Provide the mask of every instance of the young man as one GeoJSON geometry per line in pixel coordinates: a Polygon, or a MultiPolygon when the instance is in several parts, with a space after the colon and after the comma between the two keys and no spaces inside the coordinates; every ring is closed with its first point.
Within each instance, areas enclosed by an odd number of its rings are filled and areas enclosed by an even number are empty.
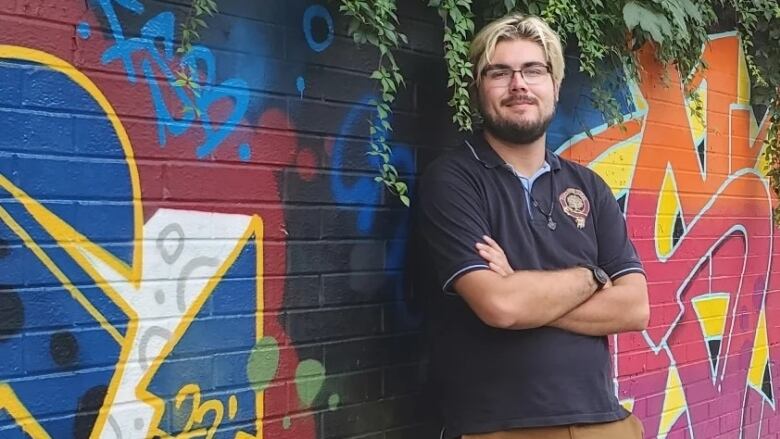
{"type": "Polygon", "coordinates": [[[439,158],[428,169],[420,183],[416,235],[434,269],[427,280],[433,280],[431,315],[431,374],[443,420],[442,438],[488,439],[557,438],[578,439],[641,439],[642,424],[617,402],[606,335],[645,329],[650,314],[643,268],[628,237],[623,216],[608,186],[591,170],[556,156],[545,147],[546,130],[554,114],[565,69],[560,39],[540,18],[513,14],[489,24],[473,39],[470,56],[474,67],[473,97],[483,120],[483,128],[465,142],[464,148],[439,158]]]}

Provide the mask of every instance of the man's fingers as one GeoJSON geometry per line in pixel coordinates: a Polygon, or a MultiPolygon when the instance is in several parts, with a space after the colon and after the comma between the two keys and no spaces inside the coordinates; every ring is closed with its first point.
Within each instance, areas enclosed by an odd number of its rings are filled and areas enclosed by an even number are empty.
{"type": "Polygon", "coordinates": [[[483,235],[483,240],[492,248],[498,252],[503,254],[504,252],[503,250],[497,242],[490,237],[486,235],[484,237],[483,235]]]}
{"type": "Polygon", "coordinates": [[[493,255],[497,253],[495,249],[485,244],[481,243],[477,243],[476,246],[479,252],[482,253],[482,252],[487,253],[493,255]]]}
{"type": "Polygon", "coordinates": [[[490,269],[502,276],[506,276],[508,273],[496,264],[492,262],[490,262],[489,265],[490,269]]]}
{"type": "Polygon", "coordinates": [[[489,262],[495,262],[497,259],[497,255],[494,254],[487,250],[481,249],[479,251],[480,256],[487,260],[489,262]]]}
{"type": "Polygon", "coordinates": [[[507,276],[513,272],[512,268],[509,264],[503,251],[495,242],[495,241],[484,235],[485,242],[492,242],[492,246],[478,241],[475,246],[477,249],[478,253],[488,264],[491,269],[502,276],[507,276]]]}

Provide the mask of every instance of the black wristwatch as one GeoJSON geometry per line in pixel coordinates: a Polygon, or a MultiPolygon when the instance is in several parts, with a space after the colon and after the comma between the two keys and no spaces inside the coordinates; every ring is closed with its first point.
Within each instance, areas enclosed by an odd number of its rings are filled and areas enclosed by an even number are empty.
{"type": "Polygon", "coordinates": [[[597,266],[587,265],[581,265],[585,268],[590,270],[596,283],[597,283],[597,287],[596,292],[600,291],[610,280],[608,274],[601,268],[597,266]]]}

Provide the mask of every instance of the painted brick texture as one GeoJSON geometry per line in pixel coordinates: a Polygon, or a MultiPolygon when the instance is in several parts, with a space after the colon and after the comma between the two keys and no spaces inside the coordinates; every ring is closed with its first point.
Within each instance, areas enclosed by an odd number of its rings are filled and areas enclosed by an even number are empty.
{"type": "MultiPolygon", "coordinates": [[[[409,211],[373,181],[376,164],[366,155],[376,54],[345,37],[347,24],[333,2],[219,0],[220,14],[211,20],[196,51],[183,61],[175,52],[175,38],[188,2],[137,0],[0,0],[0,437],[79,438],[204,437],[286,439],[437,439],[426,398],[420,311],[406,293],[404,274],[409,211]],[[197,96],[175,84],[182,61],[198,65],[201,85],[197,96]]],[[[762,173],[761,139],[768,125],[762,109],[749,106],[750,86],[736,36],[715,34],[705,53],[710,68],[695,79],[704,102],[704,123],[692,116],[674,71],[667,89],[660,84],[661,69],[644,53],[644,81],[620,87],[626,126],[607,128],[589,102],[589,86],[570,55],[559,108],[549,134],[549,148],[595,169],[609,184],[625,211],[630,232],[648,272],[652,309],[649,330],[613,337],[617,396],[644,421],[647,437],[688,438],[775,437],[780,429],[774,395],[778,338],[776,247],[770,209],[774,202],[762,173]]],[[[411,45],[397,52],[408,84],[398,95],[393,121],[394,163],[410,181],[445,147],[457,145],[457,135],[450,122],[439,18],[422,2],[402,0],[399,12],[411,45]]]]}

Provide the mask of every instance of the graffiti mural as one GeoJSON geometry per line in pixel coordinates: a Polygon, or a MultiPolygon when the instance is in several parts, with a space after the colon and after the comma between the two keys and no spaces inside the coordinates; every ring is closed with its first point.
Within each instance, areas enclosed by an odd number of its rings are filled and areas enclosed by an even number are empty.
{"type": "MultiPolygon", "coordinates": [[[[300,0],[284,3],[223,0],[202,41],[186,54],[176,52],[177,34],[186,9],[161,2],[129,0],[0,2],[0,383],[0,437],[67,438],[107,438],[174,437],[303,439],[408,428],[417,421],[407,377],[416,370],[408,330],[417,320],[404,307],[401,278],[406,242],[406,210],[387,198],[373,179],[377,163],[366,155],[374,84],[353,48],[348,48],[354,63],[333,68],[344,49],[328,5],[300,0]],[[197,85],[185,88],[179,78],[189,76],[197,85]]],[[[396,143],[395,166],[413,181],[416,157],[411,145],[396,143]]]]}
{"type": "MultiPolygon", "coordinates": [[[[391,282],[394,297],[400,297],[400,282],[384,270],[401,271],[406,230],[403,209],[383,207],[382,188],[373,182],[374,163],[366,159],[369,106],[373,83],[366,78],[353,102],[330,110],[329,125],[310,126],[300,135],[295,125],[317,117],[318,106],[307,99],[328,89],[317,81],[321,67],[307,65],[307,58],[328,50],[335,38],[333,18],[325,5],[291,1],[285,14],[265,3],[246,8],[239,2],[221,2],[221,8],[241,7],[248,13],[284,20],[281,24],[215,19],[205,40],[216,40],[215,47],[197,46],[184,56],[176,53],[176,31],[184,11],[157,3],[134,0],[40,1],[0,6],[0,12],[38,21],[40,30],[2,24],[0,42],[0,260],[0,437],[69,438],[205,437],[314,439],[322,428],[349,430],[348,413],[341,415],[338,409],[366,390],[364,381],[329,376],[322,349],[299,349],[318,314],[294,309],[319,306],[321,293],[296,271],[323,270],[290,240],[305,239],[312,212],[295,206],[312,187],[326,188],[321,201],[353,207],[354,221],[344,221],[346,232],[369,238],[392,230],[376,244],[346,243],[341,248],[346,264],[331,266],[334,272],[356,271],[348,283],[355,293],[391,282]],[[360,262],[378,248],[379,264],[360,274],[360,262]],[[244,45],[254,51],[248,58],[225,52],[225,47],[244,45]],[[182,71],[197,81],[196,89],[186,89],[177,79],[182,71]],[[381,209],[394,215],[391,223],[376,220],[381,209]],[[292,61],[281,66],[279,48],[288,50],[292,61]],[[323,423],[321,412],[340,414],[323,423]],[[287,42],[280,45],[274,39],[280,32],[287,42]],[[334,170],[325,177],[318,168],[334,170]]],[[[364,320],[366,326],[346,331],[340,322],[322,323],[321,336],[339,340],[377,327],[384,302],[365,316],[360,308],[342,310],[364,320]]],[[[394,162],[409,176],[415,172],[413,152],[400,145],[394,162]]],[[[383,377],[374,369],[370,374],[379,393],[383,377]]],[[[361,420],[359,428],[374,428],[361,420]]]]}
{"type": "Polygon", "coordinates": [[[587,164],[608,182],[624,210],[631,234],[647,270],[652,317],[646,332],[617,336],[613,341],[618,378],[615,389],[622,401],[644,420],[647,437],[750,438],[767,437],[773,430],[769,422],[777,417],[775,397],[777,338],[772,291],[777,288],[773,265],[777,255],[772,214],[773,197],[763,173],[762,145],[768,122],[749,105],[750,83],[739,39],[733,33],[713,35],[703,54],[709,69],[696,74],[692,84],[703,110],[696,112],[696,99],[686,97],[677,72],[670,69],[671,87],[658,85],[662,69],[644,52],[642,84],[629,86],[633,110],[624,129],[600,127],[593,140],[579,135],[560,147],[563,155],[587,164]]]}
{"type": "MultiPolygon", "coordinates": [[[[126,128],[100,87],[63,59],[28,47],[0,45],[4,71],[36,69],[40,97],[59,95],[78,101],[89,116],[77,123],[49,112],[16,124],[13,115],[3,119],[5,144],[25,152],[6,154],[0,179],[4,194],[0,215],[4,223],[3,240],[9,244],[3,273],[4,297],[10,297],[24,317],[15,332],[26,331],[23,338],[9,333],[0,346],[8,359],[17,351],[24,351],[24,372],[46,371],[54,374],[33,380],[22,377],[4,382],[0,406],[22,430],[36,437],[122,437],[161,436],[176,432],[186,435],[204,429],[211,438],[222,423],[235,422],[234,431],[219,436],[263,437],[264,397],[287,391],[268,388],[278,364],[265,358],[278,349],[279,328],[265,328],[263,277],[263,217],[159,208],[145,216],[135,152],[126,128]],[[30,133],[71,133],[78,128],[72,150],[95,156],[82,162],[81,169],[67,169],[73,165],[53,157],[41,173],[40,156],[54,139],[29,138],[30,133]],[[64,325],[80,324],[80,329],[54,333],[49,340],[28,336],[35,328],[44,329],[58,320],[64,325]],[[238,303],[244,304],[242,319],[227,313],[238,303]],[[40,387],[61,389],[55,401],[40,387]],[[57,291],[29,292],[47,285],[57,285],[57,291]],[[189,358],[211,348],[214,357],[189,358]],[[69,311],[51,317],[53,307],[69,311]],[[254,384],[254,388],[236,388],[236,383],[254,384]],[[229,338],[214,329],[229,330],[229,338]],[[68,201],[76,194],[81,202],[68,201]],[[50,346],[51,355],[39,346],[50,346]],[[232,353],[229,359],[219,352],[232,353]]],[[[287,429],[293,436],[314,427],[305,418],[287,429]]]]}
{"type": "MultiPolygon", "coordinates": [[[[0,380],[0,437],[71,438],[205,437],[209,438],[436,437],[422,426],[419,315],[403,294],[408,212],[374,180],[378,162],[368,155],[374,55],[348,44],[331,5],[321,1],[251,2],[223,0],[201,43],[188,54],[176,53],[178,25],[187,11],[174,3],[132,0],[19,0],[0,3],[0,380]],[[181,73],[196,79],[196,89],[181,85],[181,73]]],[[[659,84],[662,69],[644,52],[643,81],[616,91],[627,122],[622,128],[602,126],[582,89],[587,87],[573,59],[550,136],[551,148],[596,170],[613,188],[649,276],[652,318],[648,331],[613,338],[616,393],[644,421],[648,438],[764,437],[775,432],[778,354],[776,247],[770,209],[775,201],[763,176],[762,140],[768,126],[765,114],[749,105],[750,82],[736,35],[714,34],[704,53],[709,68],[693,77],[702,112],[682,90],[678,73],[669,69],[670,87],[659,84]]],[[[408,87],[399,92],[393,123],[393,163],[412,187],[424,146],[449,145],[447,112],[424,102],[446,100],[445,79],[429,73],[441,68],[439,57],[404,49],[408,87]]],[[[421,20],[411,1],[405,13],[421,20]]]]}

